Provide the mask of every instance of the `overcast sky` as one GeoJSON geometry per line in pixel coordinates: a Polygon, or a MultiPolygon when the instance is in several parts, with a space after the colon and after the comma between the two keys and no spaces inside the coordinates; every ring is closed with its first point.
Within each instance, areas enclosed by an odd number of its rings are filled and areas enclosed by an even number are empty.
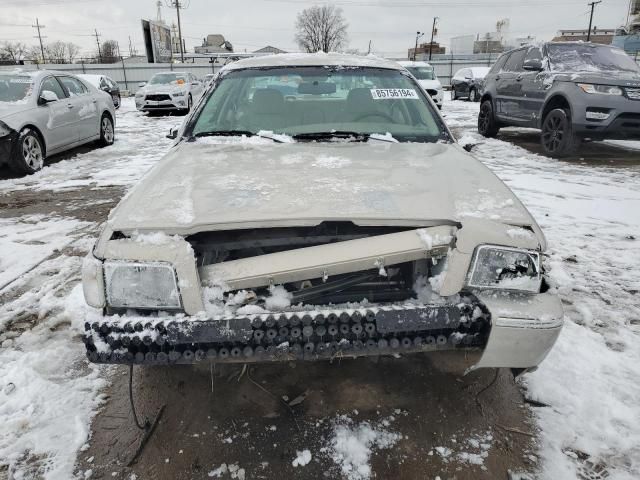
{"type": "MultiPolygon", "coordinates": [[[[531,35],[540,40],[548,40],[561,28],[587,28],[589,19],[588,0],[335,0],[334,4],[341,8],[349,25],[349,47],[366,51],[371,39],[374,52],[389,56],[402,56],[414,44],[416,30],[430,32],[433,16],[439,17],[439,30],[436,40],[448,46],[451,37],[468,34],[482,34],[495,30],[496,21],[505,18],[510,20],[510,32],[513,37],[531,35]]],[[[97,28],[101,41],[112,39],[119,41],[122,53],[128,52],[129,35],[138,53],[144,53],[140,19],[156,19],[156,0],[0,0],[0,41],[8,40],[36,44],[35,29],[30,27],[37,17],[47,27],[42,31],[46,42],[60,40],[76,42],[81,47],[83,55],[92,55],[96,49],[95,37],[90,36],[97,28]]],[[[222,33],[234,46],[235,51],[253,51],[268,44],[290,51],[295,50],[294,25],[297,13],[307,6],[324,3],[302,0],[183,0],[189,7],[181,11],[183,36],[190,51],[209,33],[222,33]]],[[[605,0],[595,8],[594,26],[614,28],[625,23],[629,0],[605,0]]],[[[167,23],[176,22],[176,11],[165,6],[169,0],[163,0],[162,16],[167,23]]]]}

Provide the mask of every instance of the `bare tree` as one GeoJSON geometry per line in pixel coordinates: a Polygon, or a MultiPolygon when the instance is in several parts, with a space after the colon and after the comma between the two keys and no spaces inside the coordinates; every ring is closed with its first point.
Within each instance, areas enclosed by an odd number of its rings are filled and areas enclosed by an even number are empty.
{"type": "Polygon", "coordinates": [[[67,51],[65,42],[59,41],[58,41],[47,44],[45,47],[45,56],[48,63],[57,64],[63,64],[67,63],[67,51]]]}
{"type": "Polygon", "coordinates": [[[67,58],[69,61],[69,63],[74,63],[74,61],[78,55],[80,51],[80,47],[76,44],[72,42],[66,42],[66,54],[67,58]]]}
{"type": "Polygon", "coordinates": [[[114,40],[107,40],[101,44],[101,63],[114,63],[119,61],[118,46],[117,42],[114,40]]]}
{"type": "Polygon", "coordinates": [[[39,45],[31,45],[27,50],[25,54],[25,58],[37,64],[46,63],[46,59],[43,59],[41,53],[41,49],[39,45]]]}
{"type": "Polygon", "coordinates": [[[0,59],[7,60],[17,64],[19,61],[23,60],[25,55],[27,52],[27,47],[25,43],[19,42],[13,42],[5,41],[0,47],[0,59]]]}
{"type": "Polygon", "coordinates": [[[326,5],[322,6],[313,6],[303,10],[298,14],[295,26],[296,30],[295,39],[301,49],[310,52],[324,51],[323,52],[335,51],[346,46],[348,42],[347,35],[347,31],[348,25],[342,14],[342,10],[332,5],[326,5]]]}

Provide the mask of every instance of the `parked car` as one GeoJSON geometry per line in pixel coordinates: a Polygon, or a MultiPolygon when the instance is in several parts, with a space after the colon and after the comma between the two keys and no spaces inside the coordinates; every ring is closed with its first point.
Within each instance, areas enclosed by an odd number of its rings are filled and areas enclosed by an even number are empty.
{"type": "Polygon", "coordinates": [[[0,164],[8,164],[15,172],[31,174],[41,169],[46,158],[52,155],[89,142],[97,141],[104,146],[114,144],[115,110],[110,96],[90,85],[86,84],[74,75],[42,70],[34,72],[17,71],[0,71],[0,164]]]}
{"type": "Polygon", "coordinates": [[[478,121],[478,130],[483,136],[494,137],[502,126],[534,127],[541,130],[541,144],[546,154],[559,157],[572,154],[584,139],[598,140],[607,139],[640,139],[640,66],[621,49],[606,45],[576,42],[551,42],[543,45],[520,48],[501,55],[486,77],[478,121]]]}
{"type": "Polygon", "coordinates": [[[244,59],[227,66],[187,121],[170,135],[177,142],[112,212],[82,269],[86,303],[96,308],[86,316],[85,339],[89,361],[107,363],[175,363],[317,359],[455,350],[471,367],[536,367],[548,353],[560,332],[563,318],[562,304],[546,283],[542,261],[547,242],[534,218],[503,182],[457,143],[423,88],[396,63],[377,58],[335,54],[285,54],[244,59]],[[284,78],[298,80],[294,99],[268,87],[284,78]]]}
{"type": "Polygon", "coordinates": [[[157,73],[152,76],[148,83],[139,83],[140,88],[135,95],[136,108],[141,111],[182,111],[184,114],[190,111],[194,102],[199,98],[204,89],[204,84],[192,74],[187,72],[175,72],[174,71],[157,73]]]}
{"type": "Polygon", "coordinates": [[[458,98],[466,98],[470,101],[475,102],[479,101],[483,86],[483,81],[490,68],[488,67],[471,67],[458,70],[451,80],[452,95],[452,99],[455,100],[458,98]]]}
{"type": "Polygon", "coordinates": [[[439,109],[442,109],[443,95],[443,88],[435,73],[433,66],[426,62],[420,61],[402,61],[398,63],[404,67],[417,79],[419,84],[427,91],[439,109]]]}
{"type": "Polygon", "coordinates": [[[98,89],[108,93],[112,98],[114,106],[117,109],[121,106],[121,97],[119,85],[109,77],[105,75],[99,75],[79,74],[78,77],[94,86],[98,89]]]}

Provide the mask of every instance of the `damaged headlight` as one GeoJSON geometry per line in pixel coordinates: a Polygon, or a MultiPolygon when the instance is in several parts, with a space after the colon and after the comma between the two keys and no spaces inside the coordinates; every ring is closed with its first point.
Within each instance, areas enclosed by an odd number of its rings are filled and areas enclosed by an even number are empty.
{"type": "Polygon", "coordinates": [[[540,257],[540,252],[513,248],[497,246],[483,245],[476,249],[472,262],[472,266],[469,272],[467,285],[471,287],[511,290],[535,293],[540,291],[542,280],[540,257]]]}
{"type": "Polygon", "coordinates": [[[115,261],[106,261],[104,265],[105,285],[107,304],[112,307],[121,308],[162,309],[176,309],[181,307],[180,297],[178,289],[175,271],[171,265],[162,263],[142,263],[115,261]]]}

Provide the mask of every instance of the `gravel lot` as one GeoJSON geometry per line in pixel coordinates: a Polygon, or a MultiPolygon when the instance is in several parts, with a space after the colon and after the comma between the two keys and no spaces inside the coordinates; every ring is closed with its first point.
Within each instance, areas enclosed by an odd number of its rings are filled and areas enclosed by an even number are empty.
{"type": "Polygon", "coordinates": [[[128,368],[90,366],[85,360],[80,335],[85,308],[79,283],[79,267],[109,210],[171,145],[164,136],[182,117],[147,117],[136,112],[129,98],[118,112],[115,146],[103,149],[82,148],[54,158],[41,173],[20,179],[0,170],[0,479],[17,478],[216,478],[376,478],[507,479],[507,471],[536,473],[543,479],[631,479],[640,477],[640,385],[637,381],[637,366],[640,362],[640,244],[640,155],[637,144],[586,144],[578,157],[560,161],[540,156],[535,131],[509,129],[490,141],[474,132],[478,104],[447,101],[442,112],[462,143],[478,143],[472,151],[517,193],[543,227],[550,244],[548,263],[567,311],[566,325],[555,349],[539,370],[514,383],[509,371],[481,371],[463,377],[464,362],[451,358],[429,357],[386,358],[378,360],[337,360],[332,363],[275,365],[240,368],[135,368],[135,397],[140,417],[151,417],[165,404],[162,418],[135,464],[127,466],[141,438],[131,416],[127,394],[128,368]],[[547,406],[530,406],[525,397],[547,406]]]}

